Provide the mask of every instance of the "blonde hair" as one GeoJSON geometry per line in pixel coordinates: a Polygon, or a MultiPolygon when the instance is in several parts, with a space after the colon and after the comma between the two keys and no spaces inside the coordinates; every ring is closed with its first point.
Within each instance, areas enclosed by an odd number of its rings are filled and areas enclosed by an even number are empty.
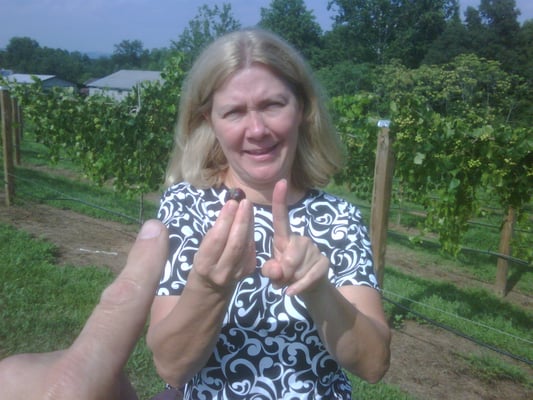
{"type": "Polygon", "coordinates": [[[217,39],[202,52],[190,70],[182,90],[174,147],[166,174],[166,184],[171,185],[180,181],[186,181],[199,188],[205,188],[220,185],[227,167],[227,161],[205,116],[210,114],[214,92],[234,73],[255,63],[265,65],[277,76],[287,84],[303,107],[304,115],[299,131],[298,143],[291,178],[292,184],[301,189],[326,186],[333,174],[341,167],[343,153],[336,133],[332,124],[320,91],[307,64],[296,50],[276,35],[261,29],[254,28],[229,33],[217,39]]]}

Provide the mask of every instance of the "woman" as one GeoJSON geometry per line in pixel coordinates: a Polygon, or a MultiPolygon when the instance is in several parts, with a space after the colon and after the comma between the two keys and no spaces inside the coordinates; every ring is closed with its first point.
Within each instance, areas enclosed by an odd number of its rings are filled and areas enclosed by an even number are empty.
{"type": "Polygon", "coordinates": [[[390,334],[372,266],[370,244],[358,210],[352,205],[317,188],[325,185],[341,164],[341,150],[311,73],[296,51],[275,35],[256,29],[233,32],[218,39],[203,52],[192,68],[183,89],[174,150],[167,174],[168,189],[162,199],[159,216],[169,229],[170,253],[153,306],[147,340],[160,376],[172,387],[184,386],[185,399],[313,399],[350,398],[351,388],[343,369],[376,383],[388,369],[390,334]],[[230,188],[240,188],[247,197],[239,202],[226,198],[230,188]]]}

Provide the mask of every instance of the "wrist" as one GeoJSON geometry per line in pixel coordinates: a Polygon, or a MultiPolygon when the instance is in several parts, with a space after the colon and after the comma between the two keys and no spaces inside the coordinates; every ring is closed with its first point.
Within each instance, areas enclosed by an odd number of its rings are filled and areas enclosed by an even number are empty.
{"type": "Polygon", "coordinates": [[[304,291],[300,293],[300,296],[305,303],[319,301],[323,301],[320,299],[325,299],[330,297],[330,291],[337,289],[332,285],[327,276],[324,276],[313,285],[308,288],[304,291]]]}
{"type": "Polygon", "coordinates": [[[211,297],[216,297],[220,299],[224,299],[231,298],[236,286],[236,282],[234,282],[223,284],[219,284],[199,273],[193,268],[190,272],[187,281],[186,290],[196,293],[200,296],[211,297]]]}

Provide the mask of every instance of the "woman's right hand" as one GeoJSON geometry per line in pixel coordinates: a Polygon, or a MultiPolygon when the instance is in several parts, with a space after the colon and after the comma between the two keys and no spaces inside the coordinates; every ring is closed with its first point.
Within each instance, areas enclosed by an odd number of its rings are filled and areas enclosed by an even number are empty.
{"type": "Polygon", "coordinates": [[[242,201],[230,200],[223,207],[214,225],[205,236],[194,259],[194,264],[191,274],[195,275],[199,280],[189,278],[188,285],[197,282],[217,291],[233,291],[237,282],[254,271],[256,267],[256,254],[254,236],[253,206],[249,200],[243,199],[242,201]]]}

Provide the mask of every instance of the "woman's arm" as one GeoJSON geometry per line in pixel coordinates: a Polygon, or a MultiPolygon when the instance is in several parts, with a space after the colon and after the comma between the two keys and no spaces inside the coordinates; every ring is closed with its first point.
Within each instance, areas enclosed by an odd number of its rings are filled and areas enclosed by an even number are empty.
{"type": "Polygon", "coordinates": [[[185,288],[180,296],[157,296],[153,304],[150,324],[147,336],[147,343],[153,353],[154,361],[159,374],[168,383],[173,386],[180,386],[187,382],[205,365],[215,346],[223,319],[237,282],[254,271],[256,263],[255,246],[253,238],[253,212],[251,203],[247,199],[239,202],[231,201],[226,203],[212,229],[207,232],[195,257],[185,288]]]}
{"type": "Polygon", "coordinates": [[[344,286],[337,289],[325,278],[322,283],[317,285],[313,290],[305,291],[300,295],[318,329],[322,340],[328,350],[341,366],[359,377],[372,383],[378,382],[388,370],[390,359],[390,346],[391,334],[383,311],[381,297],[376,289],[365,286],[344,286]]]}
{"type": "Polygon", "coordinates": [[[286,201],[287,185],[285,181],[279,181],[275,188],[273,197],[274,241],[274,257],[263,265],[263,275],[268,276],[276,287],[287,287],[286,295],[300,295],[319,331],[322,341],[330,353],[344,368],[370,382],[378,382],[388,369],[390,354],[390,331],[383,310],[379,291],[370,287],[352,285],[335,288],[328,278],[330,263],[310,238],[293,234],[290,227],[286,201]]]}
{"type": "Polygon", "coordinates": [[[216,343],[222,322],[231,294],[226,295],[192,283],[194,279],[192,270],[189,280],[181,296],[157,296],[153,302],[149,329],[147,335],[147,343],[152,351],[155,365],[159,374],[164,381],[172,386],[179,387],[187,382],[204,366],[211,354],[216,343]]]}

